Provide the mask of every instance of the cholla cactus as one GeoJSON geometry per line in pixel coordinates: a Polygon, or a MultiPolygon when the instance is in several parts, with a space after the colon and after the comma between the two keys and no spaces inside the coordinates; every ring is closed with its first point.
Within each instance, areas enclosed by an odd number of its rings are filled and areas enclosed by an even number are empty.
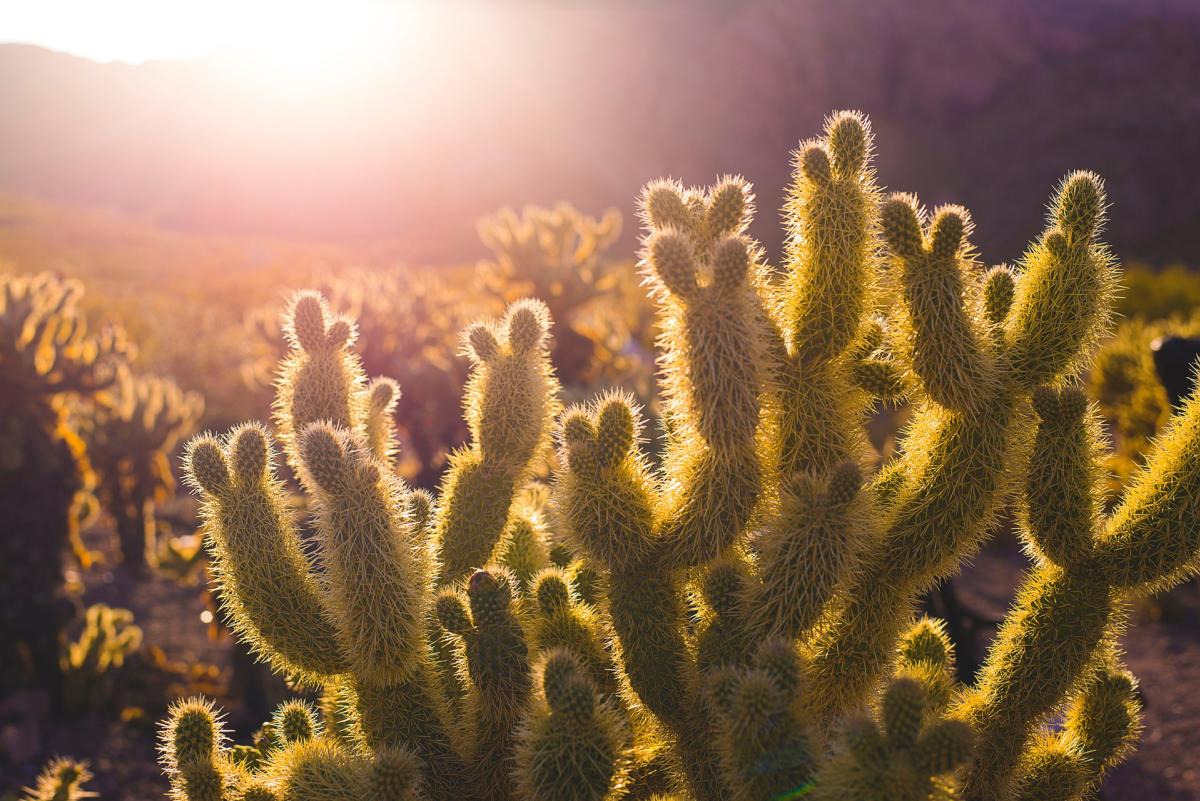
{"type": "Polygon", "coordinates": [[[528,206],[519,214],[507,208],[480,220],[476,228],[483,243],[494,252],[493,260],[478,264],[478,280],[486,293],[509,304],[525,296],[544,300],[557,324],[551,358],[566,386],[594,384],[601,377],[608,381],[639,380],[642,363],[635,353],[642,327],[635,306],[646,305],[629,302],[627,289],[637,289],[629,265],[613,262],[606,252],[621,235],[622,219],[617,209],[608,209],[598,219],[587,216],[566,202],[551,208],[528,206]]]}
{"type": "Polygon", "coordinates": [[[83,786],[93,778],[87,763],[68,758],[59,757],[54,759],[45,766],[32,787],[26,788],[22,801],[80,801],[84,799],[97,796],[83,786]]]}
{"type": "Polygon", "coordinates": [[[34,681],[58,690],[60,679],[58,657],[69,612],[63,605],[62,559],[73,534],[80,495],[92,486],[93,477],[82,441],[68,424],[65,404],[69,397],[90,397],[107,389],[118,379],[128,347],[121,331],[112,327],[90,335],[78,303],[83,288],[78,283],[42,274],[27,276],[0,276],[0,529],[0,673],[0,692],[34,681]]]}
{"type": "Polygon", "coordinates": [[[70,713],[80,714],[102,708],[111,699],[118,673],[125,663],[126,658],[142,646],[143,631],[135,624],[132,612],[100,603],[91,606],[85,611],[83,628],[78,639],[69,644],[61,660],[64,677],[64,705],[70,713]]]}
{"type": "Polygon", "coordinates": [[[1089,377],[1089,393],[1111,426],[1115,446],[1105,463],[1115,476],[1109,487],[1111,496],[1117,496],[1121,488],[1134,476],[1152,448],[1155,439],[1168,423],[1174,410],[1155,365],[1155,345],[1172,336],[1194,337],[1200,334],[1200,316],[1194,316],[1151,321],[1135,318],[1124,322],[1098,352],[1089,377]]]}
{"type": "MultiPolygon", "coordinates": [[[[493,300],[464,298],[441,276],[413,268],[371,269],[349,269],[322,277],[316,284],[333,310],[356,319],[359,336],[359,355],[368,374],[391,376],[404,386],[403,413],[396,418],[398,440],[405,445],[397,469],[417,486],[433,488],[444,469],[450,453],[467,439],[468,432],[460,411],[467,368],[453,357],[457,335],[468,323],[503,308],[493,300]]],[[[275,306],[254,310],[246,319],[250,357],[242,367],[247,383],[256,389],[273,386],[275,366],[284,353],[278,310],[275,306]]]]}
{"type": "Polygon", "coordinates": [[[350,350],[355,328],[310,294],[294,301],[286,327],[293,347],[281,370],[276,422],[283,451],[316,502],[319,570],[309,560],[284,503],[271,436],[256,423],[190,444],[188,473],[201,493],[222,602],[236,629],[277,669],[324,690],[325,728],[243,760],[216,740],[212,711],[192,704],[205,747],[186,769],[178,755],[189,736],[178,712],[168,727],[167,765],[180,798],[362,798],[384,783],[399,797],[582,801],[601,798],[770,799],[811,795],[824,801],[1078,799],[1129,749],[1139,730],[1132,684],[1113,645],[1127,595],[1168,587],[1195,565],[1200,539],[1200,400],[1189,402],[1112,518],[1100,518],[1095,428],[1073,379],[1106,323],[1115,267],[1098,238],[1105,203],[1099,179],[1085,172],[1068,176],[1054,198],[1048,226],[1015,268],[982,269],[971,254],[969,215],[955,206],[926,215],[912,196],[882,198],[870,167],[872,142],[865,118],[842,112],[798,152],[786,213],[792,237],[780,281],[746,232],[754,209],[750,187],[736,177],[703,191],[660,180],[645,189],[643,269],[659,309],[665,452],[660,473],[641,450],[641,411],[620,392],[565,411],[557,424],[557,463],[548,510],[521,492],[546,449],[557,390],[546,351],[549,320],[537,301],[514,303],[502,321],[475,325],[463,337],[473,364],[465,407],[473,442],[456,455],[436,501],[395,479],[378,394],[350,350]],[[938,621],[911,619],[916,598],[980,547],[1002,506],[1020,498],[1023,533],[1037,562],[975,688],[955,687],[952,649],[938,621]],[[862,428],[872,399],[904,396],[915,404],[915,419],[898,457],[879,469],[862,428]]]}
{"type": "Polygon", "coordinates": [[[168,456],[181,437],[195,429],[204,408],[202,396],[193,392],[184,392],[170,379],[147,376],[134,377],[128,374],[102,399],[81,404],[76,413],[77,425],[88,446],[89,457],[97,475],[96,495],[115,521],[123,564],[135,574],[156,563],[157,548],[155,506],[165,500],[176,487],[168,456]]]}

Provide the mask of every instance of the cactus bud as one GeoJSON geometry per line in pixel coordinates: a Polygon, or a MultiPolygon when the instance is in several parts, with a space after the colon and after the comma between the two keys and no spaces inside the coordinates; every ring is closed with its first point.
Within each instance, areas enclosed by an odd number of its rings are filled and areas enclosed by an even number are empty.
{"type": "Polygon", "coordinates": [[[706,225],[708,236],[715,238],[719,238],[742,232],[747,225],[750,211],[749,185],[739,177],[730,177],[723,180],[711,193],[706,216],[706,225]]]}
{"type": "Polygon", "coordinates": [[[862,172],[868,159],[871,145],[869,126],[866,120],[860,113],[851,111],[842,111],[833,115],[826,125],[826,133],[832,158],[834,175],[842,179],[853,178],[862,172]]]}
{"type": "Polygon", "coordinates": [[[328,492],[336,492],[343,484],[347,477],[346,452],[338,432],[329,426],[321,423],[314,423],[305,428],[301,434],[300,445],[303,464],[308,473],[320,488],[328,492]]]}
{"type": "Polygon", "coordinates": [[[326,342],[326,308],[324,299],[318,294],[311,292],[301,292],[294,298],[290,309],[286,314],[287,319],[285,328],[293,332],[295,343],[308,352],[316,352],[324,349],[326,342]]]}
{"type": "Polygon", "coordinates": [[[526,299],[510,305],[507,314],[507,324],[509,344],[514,354],[520,356],[535,353],[542,348],[548,335],[549,323],[548,310],[541,301],[526,299]]]}
{"type": "Polygon", "coordinates": [[[499,354],[499,346],[494,333],[488,325],[481,323],[476,323],[467,330],[466,338],[473,358],[478,362],[487,362],[495,360],[499,354]]]}
{"type": "Polygon", "coordinates": [[[921,254],[924,244],[924,239],[921,229],[921,224],[913,198],[908,195],[896,194],[888,198],[881,208],[881,221],[884,237],[889,247],[898,257],[911,258],[921,254]]]}
{"type": "Polygon", "coordinates": [[[827,493],[827,499],[829,504],[834,507],[844,506],[854,500],[860,490],[862,482],[861,470],[857,463],[850,461],[845,461],[836,466],[830,478],[827,493]]]}
{"type": "Polygon", "coordinates": [[[723,291],[734,290],[744,282],[750,263],[750,256],[746,239],[742,237],[728,237],[717,244],[713,251],[712,262],[714,287],[723,291]]]}
{"type": "Polygon", "coordinates": [[[991,268],[986,275],[984,281],[984,295],[985,311],[988,321],[994,325],[1003,323],[1008,314],[1015,296],[1015,277],[1011,269],[1002,265],[991,268]]]}
{"type": "Polygon", "coordinates": [[[305,701],[293,700],[282,703],[276,710],[271,721],[272,729],[278,733],[284,743],[292,743],[309,739],[321,733],[321,727],[314,710],[305,701]]]}
{"type": "Polygon", "coordinates": [[[635,435],[635,419],[629,398],[617,396],[606,401],[600,411],[597,425],[596,444],[598,459],[602,467],[613,467],[623,461],[632,447],[635,435]]]}
{"type": "Polygon", "coordinates": [[[237,429],[232,435],[232,457],[233,469],[238,481],[245,483],[254,483],[260,481],[265,470],[268,454],[267,436],[265,430],[257,424],[248,424],[237,429]]]}
{"type": "Polygon", "coordinates": [[[648,244],[648,260],[652,268],[664,285],[674,294],[683,299],[693,297],[697,290],[694,256],[690,242],[683,234],[667,229],[654,234],[648,244]]]}
{"type": "Polygon", "coordinates": [[[953,647],[946,632],[944,621],[925,617],[915,624],[901,637],[900,652],[901,660],[906,666],[924,662],[946,669],[950,664],[953,654],[953,647]]]}
{"type": "Polygon", "coordinates": [[[947,206],[938,209],[935,213],[931,228],[931,251],[934,258],[947,259],[953,258],[961,247],[964,235],[968,233],[970,225],[968,213],[963,208],[956,206],[947,206]]]}
{"type": "Polygon", "coordinates": [[[540,607],[545,613],[550,614],[567,606],[570,599],[568,586],[565,577],[560,569],[550,568],[544,570],[536,576],[533,583],[535,596],[540,607]]]}
{"type": "Polygon", "coordinates": [[[1063,231],[1072,245],[1088,244],[1096,235],[1103,221],[1104,209],[1104,192],[1101,180],[1092,172],[1080,171],[1071,174],[1065,178],[1053,203],[1053,212],[1056,223],[1063,231]]]}
{"type": "Polygon", "coordinates": [[[643,204],[648,220],[652,227],[659,229],[668,229],[687,230],[691,225],[691,214],[685,204],[678,184],[664,181],[649,184],[644,192],[643,204]]]}
{"type": "Polygon", "coordinates": [[[882,707],[883,720],[889,741],[896,747],[907,748],[913,746],[917,739],[928,702],[927,692],[919,681],[905,675],[892,680],[885,692],[882,707]]]}
{"type": "Polygon", "coordinates": [[[970,760],[974,748],[975,734],[970,725],[964,721],[955,719],[947,719],[934,723],[923,730],[916,742],[915,760],[918,767],[927,774],[934,775],[949,773],[970,760]]]}
{"type": "Polygon", "coordinates": [[[467,610],[466,604],[460,594],[453,590],[446,590],[439,595],[435,604],[436,612],[439,622],[446,631],[461,636],[471,629],[471,620],[467,610]]]}
{"type": "Polygon", "coordinates": [[[467,592],[472,615],[477,625],[502,622],[508,616],[512,590],[504,574],[478,570],[469,578],[467,592]]]}
{"type": "Polygon", "coordinates": [[[219,495],[229,488],[230,482],[229,470],[219,442],[215,438],[205,435],[192,440],[188,445],[185,463],[188,474],[199,487],[211,495],[219,495]]]}
{"type": "Polygon", "coordinates": [[[802,151],[798,160],[800,169],[804,177],[811,182],[821,185],[826,185],[832,180],[832,170],[827,152],[820,144],[809,144],[802,151]]]}

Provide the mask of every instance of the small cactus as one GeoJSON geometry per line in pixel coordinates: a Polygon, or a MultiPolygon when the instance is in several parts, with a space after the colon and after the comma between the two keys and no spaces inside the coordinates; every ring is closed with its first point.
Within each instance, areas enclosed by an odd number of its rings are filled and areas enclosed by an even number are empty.
{"type": "Polygon", "coordinates": [[[82,799],[96,797],[97,794],[86,789],[85,785],[93,779],[88,763],[64,757],[58,757],[46,764],[32,787],[26,788],[20,801],[82,801],[82,799]]]}

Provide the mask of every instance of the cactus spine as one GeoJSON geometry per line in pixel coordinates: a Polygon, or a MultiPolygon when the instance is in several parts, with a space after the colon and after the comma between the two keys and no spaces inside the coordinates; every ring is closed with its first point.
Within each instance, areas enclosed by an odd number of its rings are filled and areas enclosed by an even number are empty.
{"type": "MultiPolygon", "coordinates": [[[[641,447],[643,415],[628,396],[614,391],[560,414],[551,496],[526,488],[549,443],[558,390],[547,358],[548,316],[536,301],[515,302],[501,321],[476,324],[463,335],[473,365],[464,406],[473,441],[454,456],[437,500],[395,478],[389,413],[397,389],[366,377],[351,350],[355,327],[310,293],[295,299],[285,325],[293,347],[281,370],[275,423],[283,450],[315,502],[318,551],[303,550],[274,474],[274,438],[257,423],[192,442],[187,467],[203,501],[220,595],[234,626],[274,668],[324,689],[324,722],[292,706],[270,726],[284,738],[254,757],[213,740],[210,710],[203,749],[184,768],[179,744],[166,749],[175,792],[182,798],[362,798],[495,798],[517,801],[666,798],[747,801],[807,795],[827,801],[1078,799],[1130,748],[1140,726],[1132,684],[1113,645],[1126,597],[1163,588],[1189,573],[1200,550],[1200,401],[1189,401],[1119,508],[1105,520],[1099,509],[1096,426],[1072,381],[1107,320],[1115,266],[1098,239],[1104,201],[1100,180],[1087,172],[1069,175],[1056,194],[1047,228],[1016,268],[981,269],[969,244],[971,218],[958,206],[925,213],[911,195],[882,198],[871,168],[872,138],[861,114],[831,116],[821,137],[801,146],[785,212],[791,235],[784,275],[774,277],[747,231],[754,207],[749,184],[729,177],[707,191],[654,181],[641,196],[646,229],[641,264],[660,316],[664,458],[656,471],[641,447]],[[911,619],[916,598],[981,546],[999,509],[1015,498],[1022,502],[1022,532],[1037,561],[975,687],[955,687],[952,649],[939,622],[911,619]],[[910,397],[917,411],[898,457],[879,469],[861,426],[873,401],[910,397]],[[1064,729],[1045,725],[1061,711],[1064,729]]],[[[182,743],[179,713],[167,729],[182,743]]]]}

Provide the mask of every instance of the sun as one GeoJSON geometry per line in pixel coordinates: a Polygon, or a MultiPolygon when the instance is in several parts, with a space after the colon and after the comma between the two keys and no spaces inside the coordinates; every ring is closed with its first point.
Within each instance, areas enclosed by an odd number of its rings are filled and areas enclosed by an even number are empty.
{"type": "Polygon", "coordinates": [[[235,61],[244,67],[248,78],[268,85],[272,88],[306,93],[349,83],[368,74],[397,47],[408,40],[423,4],[409,3],[261,2],[246,4],[238,21],[238,32],[230,35],[230,41],[222,50],[220,57],[235,61]]]}
{"type": "Polygon", "coordinates": [[[210,59],[235,66],[248,81],[261,82],[273,88],[307,93],[361,78],[398,53],[429,46],[430,37],[422,33],[442,6],[429,0],[171,0],[110,0],[102,4],[90,0],[37,0],[0,15],[0,40],[34,43],[101,61],[141,62],[160,59],[210,59]]]}

